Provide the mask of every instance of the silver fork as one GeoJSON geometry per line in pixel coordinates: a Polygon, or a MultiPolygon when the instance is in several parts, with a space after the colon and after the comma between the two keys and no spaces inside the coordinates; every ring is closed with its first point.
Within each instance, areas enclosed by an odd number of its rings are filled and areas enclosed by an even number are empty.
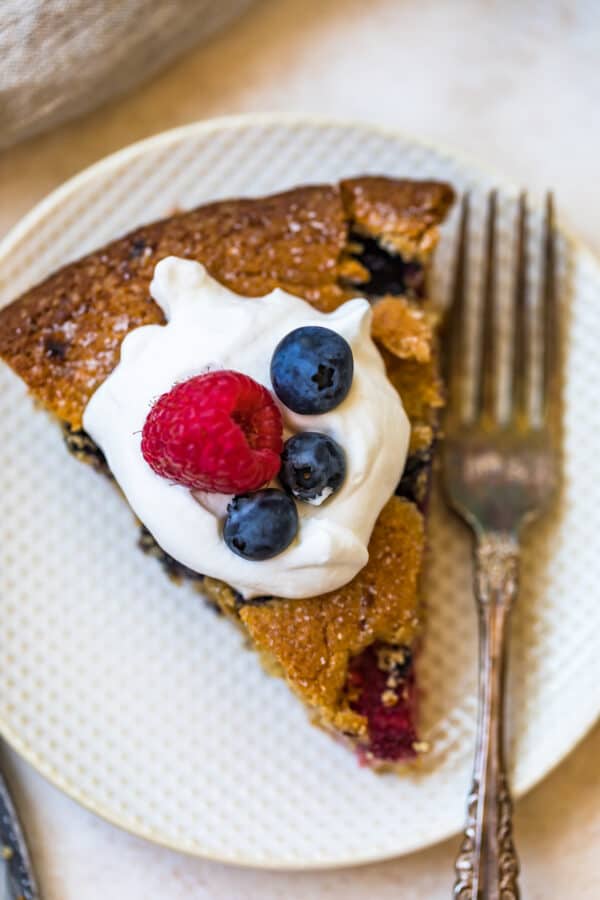
{"type": "Polygon", "coordinates": [[[466,363],[465,312],[468,264],[469,197],[463,199],[452,299],[448,322],[448,404],[442,453],[444,489],[450,505],[472,529],[474,537],[474,584],[479,624],[479,711],[472,788],[468,798],[466,827],[457,861],[453,896],[462,900],[512,900],[519,897],[518,878],[519,866],[512,835],[512,807],[504,760],[505,679],[509,614],[518,590],[520,537],[523,526],[543,510],[557,490],[559,477],[556,431],[560,402],[558,323],[555,268],[555,245],[552,196],[547,197],[542,252],[541,293],[542,370],[538,379],[533,377],[534,364],[531,351],[532,309],[527,299],[526,274],[527,210],[525,194],[519,198],[516,237],[516,264],[512,313],[513,330],[509,414],[501,419],[499,413],[498,305],[495,282],[496,192],[489,194],[487,206],[481,332],[474,384],[475,399],[469,412],[465,407],[467,376],[466,363]]]}
{"type": "Polygon", "coordinates": [[[40,900],[40,897],[23,832],[7,785],[0,772],[0,900],[40,900]]]}

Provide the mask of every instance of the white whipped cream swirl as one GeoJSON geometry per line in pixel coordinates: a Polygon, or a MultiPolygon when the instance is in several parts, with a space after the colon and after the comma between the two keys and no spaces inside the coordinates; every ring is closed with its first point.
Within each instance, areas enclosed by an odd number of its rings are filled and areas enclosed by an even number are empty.
{"type": "Polygon", "coordinates": [[[91,398],[84,412],[84,427],[102,451],[130,506],[165,551],[188,568],[227,582],[247,599],[268,594],[292,599],[313,596],[344,586],[368,561],[368,542],[378,514],[393,493],[403,471],[409,440],[409,424],[398,394],[386,377],[383,361],[370,336],[371,311],[366,299],[351,299],[329,315],[315,310],[306,301],[278,289],[260,298],[242,298],[210,277],[201,263],[168,256],[157,264],[150,292],[164,312],[168,324],[141,326],[128,334],[122,344],[120,362],[91,398]],[[229,497],[206,495],[201,503],[185,486],[173,484],[155,473],[144,460],[140,448],[142,427],[153,402],[176,383],[213,369],[230,369],[243,372],[272,390],[269,365],[278,342],[294,328],[318,324],[336,331],[350,343],[354,358],[354,376],[350,393],[336,409],[318,416],[297,415],[278,402],[284,419],[286,436],[297,431],[320,431],[333,437],[346,451],[347,476],[340,490],[321,505],[297,503],[300,523],[297,537],[283,553],[267,561],[248,561],[232,553],[222,538],[223,517],[229,497]]]}

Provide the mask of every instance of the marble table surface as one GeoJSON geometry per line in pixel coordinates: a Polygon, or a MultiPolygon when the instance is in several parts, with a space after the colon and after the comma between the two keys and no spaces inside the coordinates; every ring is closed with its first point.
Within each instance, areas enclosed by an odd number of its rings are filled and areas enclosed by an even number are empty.
{"type": "MultiPolygon", "coordinates": [[[[282,110],[361,119],[394,127],[466,153],[535,190],[554,187],[563,219],[600,253],[600,181],[597,168],[600,155],[600,5],[594,0],[531,0],[527,3],[473,0],[262,0],[233,27],[184,59],[137,92],[86,117],[0,155],[0,236],[45,194],[69,176],[108,153],[155,132],[209,116],[243,112],[282,110]]],[[[123,833],[84,810],[53,788],[8,750],[2,751],[3,763],[23,815],[46,900],[182,900],[191,896],[200,900],[295,900],[299,898],[436,900],[449,897],[455,839],[395,861],[353,869],[313,873],[273,873],[237,869],[177,855],[123,833]]],[[[600,897],[600,731],[597,727],[547,779],[517,804],[516,831],[523,868],[523,895],[530,900],[600,897]]]]}

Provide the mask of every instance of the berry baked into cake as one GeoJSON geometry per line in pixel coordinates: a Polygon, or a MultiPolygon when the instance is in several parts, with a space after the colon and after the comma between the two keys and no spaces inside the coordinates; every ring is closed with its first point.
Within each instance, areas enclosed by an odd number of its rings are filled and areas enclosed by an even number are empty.
{"type": "Polygon", "coordinates": [[[302,187],[269,197],[216,202],[141,228],[57,272],[0,312],[0,355],[27,384],[33,397],[61,424],[69,451],[115,480],[141,524],[139,546],[161,562],[171,578],[192,580],[205,597],[242,628],[269,672],[284,677],[316,722],[353,747],[363,762],[376,767],[392,766],[417,757],[415,657],[423,628],[419,584],[425,545],[425,513],[438,414],[442,401],[436,341],[436,313],[426,299],[427,269],[454,192],[443,183],[360,177],[332,185],[302,187]]]}

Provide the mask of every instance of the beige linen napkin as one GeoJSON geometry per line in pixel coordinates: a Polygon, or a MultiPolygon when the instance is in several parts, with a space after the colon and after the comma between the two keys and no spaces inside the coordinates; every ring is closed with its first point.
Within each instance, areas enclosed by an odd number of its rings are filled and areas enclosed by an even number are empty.
{"type": "Polygon", "coordinates": [[[0,147],[6,146],[65,119],[73,117],[134,86],[223,25],[251,4],[252,0],[0,0],[0,147]]]}

